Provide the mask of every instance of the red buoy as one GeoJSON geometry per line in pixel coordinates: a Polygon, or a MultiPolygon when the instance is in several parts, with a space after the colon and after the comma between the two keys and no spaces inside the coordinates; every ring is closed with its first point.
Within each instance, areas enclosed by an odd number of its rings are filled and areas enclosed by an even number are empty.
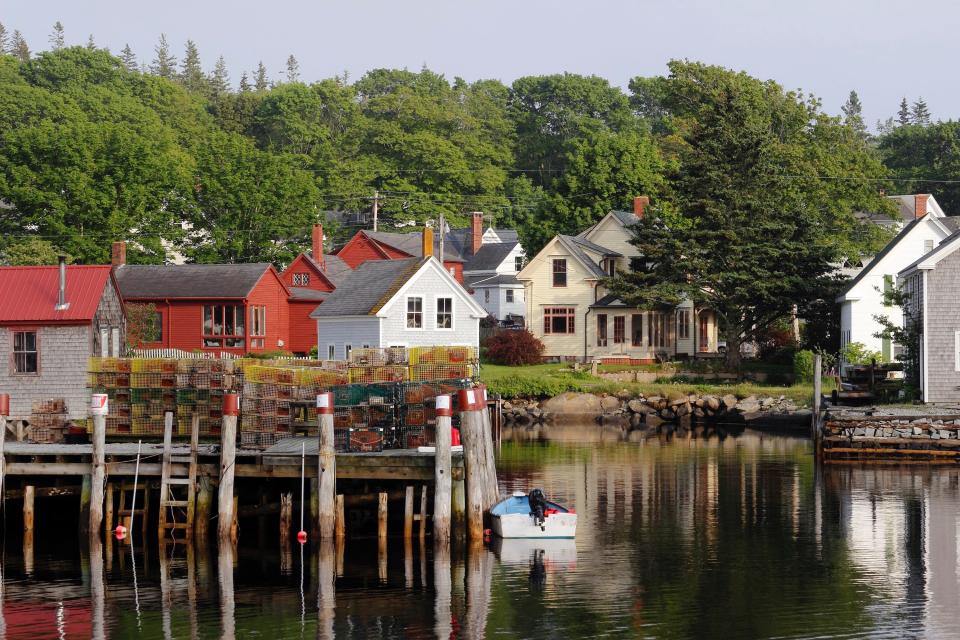
{"type": "Polygon", "coordinates": [[[307,532],[300,530],[297,535],[297,539],[300,544],[305,544],[307,541],[307,532]]]}
{"type": "Polygon", "coordinates": [[[119,541],[126,537],[127,531],[126,527],[122,525],[118,525],[114,531],[115,536],[119,541]]]}

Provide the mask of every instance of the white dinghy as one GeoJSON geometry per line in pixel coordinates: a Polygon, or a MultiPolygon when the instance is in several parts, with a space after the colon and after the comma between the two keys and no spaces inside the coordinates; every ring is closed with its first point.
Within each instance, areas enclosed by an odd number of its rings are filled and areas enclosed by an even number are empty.
{"type": "Polygon", "coordinates": [[[528,495],[518,492],[496,504],[491,510],[493,532],[503,538],[575,538],[577,518],[576,513],[555,503],[546,501],[541,489],[535,489],[528,495]]]}

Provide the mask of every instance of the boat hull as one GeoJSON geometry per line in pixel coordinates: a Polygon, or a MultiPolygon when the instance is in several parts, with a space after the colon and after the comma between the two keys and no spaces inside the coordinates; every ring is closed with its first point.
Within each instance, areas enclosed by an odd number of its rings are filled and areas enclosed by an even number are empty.
{"type": "Polygon", "coordinates": [[[492,520],[493,533],[503,538],[574,538],[576,531],[577,515],[573,513],[557,513],[547,516],[542,527],[535,525],[533,517],[527,514],[515,514],[493,515],[492,520]]]}

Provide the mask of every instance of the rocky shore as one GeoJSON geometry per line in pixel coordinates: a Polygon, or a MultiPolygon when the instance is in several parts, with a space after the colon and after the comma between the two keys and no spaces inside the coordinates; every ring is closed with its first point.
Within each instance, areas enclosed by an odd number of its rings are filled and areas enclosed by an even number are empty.
{"type": "Polygon", "coordinates": [[[615,395],[601,395],[568,392],[542,402],[531,400],[518,399],[503,401],[504,422],[521,425],[554,421],[581,421],[592,418],[601,422],[616,421],[628,421],[631,426],[656,426],[665,423],[693,420],[737,420],[792,416],[809,419],[810,409],[799,407],[790,398],[769,396],[739,398],[733,395],[688,394],[676,393],[646,396],[624,391],[615,395]]]}

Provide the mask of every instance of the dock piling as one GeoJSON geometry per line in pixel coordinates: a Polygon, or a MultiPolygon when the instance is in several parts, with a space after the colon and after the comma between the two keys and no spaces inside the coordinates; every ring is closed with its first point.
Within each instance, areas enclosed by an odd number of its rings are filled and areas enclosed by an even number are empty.
{"type": "Polygon", "coordinates": [[[335,526],[336,466],[334,440],[334,398],[332,392],[318,394],[316,398],[319,427],[318,496],[319,523],[320,537],[324,539],[333,538],[335,526]]]}
{"type": "Polygon", "coordinates": [[[232,534],[235,530],[233,524],[235,515],[234,506],[234,493],[237,417],[239,413],[239,396],[235,393],[228,393],[223,396],[220,473],[220,483],[218,493],[218,537],[221,542],[236,540],[232,534]]]}
{"type": "Polygon", "coordinates": [[[336,505],[335,537],[339,545],[344,541],[345,535],[345,503],[343,494],[338,494],[335,501],[336,505]]]}
{"type": "Polygon", "coordinates": [[[23,514],[24,538],[24,548],[30,547],[32,553],[34,530],[35,487],[31,485],[27,485],[24,489],[23,514]]]}
{"type": "Polygon", "coordinates": [[[424,545],[426,534],[427,512],[428,490],[426,484],[421,486],[421,492],[418,536],[422,547],[423,543],[424,545]]]}
{"type": "Polygon", "coordinates": [[[412,539],[414,512],[414,487],[409,485],[405,487],[404,522],[403,536],[405,540],[412,539]]]}
{"type": "Polygon", "coordinates": [[[450,538],[452,490],[451,460],[452,398],[448,395],[443,395],[436,398],[436,421],[435,482],[433,520],[433,532],[435,541],[439,545],[448,545],[450,538]]]}
{"type": "Polygon", "coordinates": [[[464,389],[459,392],[459,401],[461,412],[461,435],[463,444],[466,487],[466,516],[468,535],[471,541],[476,542],[483,541],[483,513],[486,501],[487,481],[485,468],[486,462],[483,431],[484,425],[482,407],[477,389],[464,389]]]}
{"type": "Polygon", "coordinates": [[[106,478],[105,453],[106,420],[107,410],[107,396],[103,394],[93,394],[91,405],[91,412],[93,416],[92,462],[90,501],[90,521],[88,531],[90,536],[99,536],[99,531],[103,521],[104,494],[106,478]]]}
{"type": "Polygon", "coordinates": [[[384,492],[378,493],[378,540],[385,541],[387,537],[387,526],[388,504],[388,493],[384,492]]]}
{"type": "Polygon", "coordinates": [[[5,455],[4,451],[6,436],[7,424],[7,420],[10,410],[9,408],[10,404],[9,394],[3,393],[0,396],[0,495],[4,495],[5,487],[5,455]]]}

